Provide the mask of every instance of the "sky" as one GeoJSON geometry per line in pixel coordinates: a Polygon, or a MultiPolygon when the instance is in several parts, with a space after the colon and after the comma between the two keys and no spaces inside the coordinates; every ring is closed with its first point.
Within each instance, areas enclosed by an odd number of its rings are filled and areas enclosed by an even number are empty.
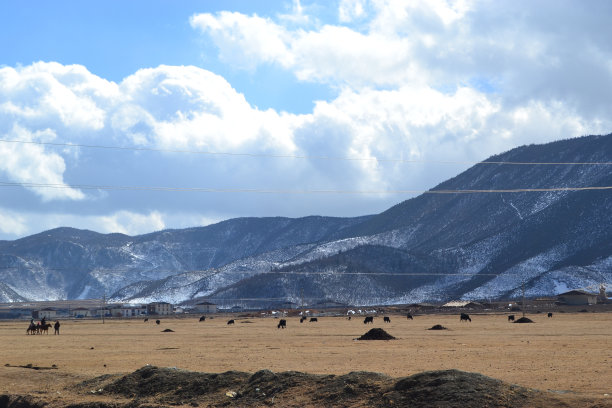
{"type": "Polygon", "coordinates": [[[394,0],[278,1],[109,0],[102,2],[32,0],[0,2],[0,239],[12,240],[61,226],[134,235],[170,228],[197,227],[236,217],[288,216],[354,216],[378,213],[440,183],[488,157],[522,145],[612,132],[612,24],[612,1],[498,1],[394,0]]]}

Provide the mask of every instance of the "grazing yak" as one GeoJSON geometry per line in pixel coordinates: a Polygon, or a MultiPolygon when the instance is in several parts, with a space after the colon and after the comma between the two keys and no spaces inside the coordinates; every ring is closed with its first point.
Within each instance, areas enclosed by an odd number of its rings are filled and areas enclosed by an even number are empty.
{"type": "Polygon", "coordinates": [[[156,320],[155,324],[156,323],[158,325],[161,323],[160,320],[156,320]]]}
{"type": "Polygon", "coordinates": [[[146,318],[145,317],[144,322],[148,322],[148,320],[150,319],[146,318]]]}
{"type": "Polygon", "coordinates": [[[465,313],[461,313],[460,316],[460,322],[464,321],[468,321],[471,322],[471,319],[469,315],[465,313]]]}
{"type": "Polygon", "coordinates": [[[408,313],[407,315],[407,319],[409,320],[413,320],[413,317],[411,313],[408,313]]]}
{"type": "Polygon", "coordinates": [[[306,320],[308,319],[305,317],[301,317],[300,319],[300,323],[302,323],[306,320]]]}
{"type": "Polygon", "coordinates": [[[548,318],[552,318],[553,317],[553,313],[551,312],[550,311],[547,315],[548,318]]]}
{"type": "Polygon", "coordinates": [[[309,322],[318,322],[318,319],[315,317],[311,317],[313,318],[310,318],[309,322]]]}
{"type": "Polygon", "coordinates": [[[508,321],[514,321],[515,319],[515,315],[509,315],[508,317],[508,321]]]}
{"type": "Polygon", "coordinates": [[[234,319],[232,319],[228,321],[227,324],[228,325],[233,325],[235,323],[234,319]]]}
{"type": "Polygon", "coordinates": [[[277,328],[284,328],[282,329],[286,328],[286,321],[285,319],[281,319],[278,324],[277,328]]]}
{"type": "Polygon", "coordinates": [[[202,316],[199,318],[199,322],[202,322],[206,320],[206,316],[202,316]]]}
{"type": "Polygon", "coordinates": [[[384,320],[385,323],[390,323],[390,318],[386,316],[385,316],[383,320],[384,320]]]}
{"type": "Polygon", "coordinates": [[[373,325],[373,316],[366,316],[364,320],[364,324],[372,323],[373,325]]]}

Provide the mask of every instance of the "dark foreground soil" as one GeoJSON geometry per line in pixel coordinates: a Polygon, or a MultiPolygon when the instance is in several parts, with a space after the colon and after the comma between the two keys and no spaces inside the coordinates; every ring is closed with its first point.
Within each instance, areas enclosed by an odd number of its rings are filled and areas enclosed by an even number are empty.
{"type": "Polygon", "coordinates": [[[553,394],[509,384],[480,374],[453,370],[430,371],[399,379],[371,372],[354,372],[343,375],[315,375],[289,371],[277,373],[266,370],[259,371],[253,374],[233,371],[218,374],[193,372],[172,368],[146,366],[128,375],[106,375],[88,380],[71,387],[70,392],[82,397],[81,402],[73,402],[66,404],[49,403],[31,396],[0,395],[0,408],[37,408],[58,406],[76,408],[145,408],[178,406],[191,407],[261,407],[265,406],[288,407],[450,407],[472,408],[491,407],[570,407],[553,394]]]}

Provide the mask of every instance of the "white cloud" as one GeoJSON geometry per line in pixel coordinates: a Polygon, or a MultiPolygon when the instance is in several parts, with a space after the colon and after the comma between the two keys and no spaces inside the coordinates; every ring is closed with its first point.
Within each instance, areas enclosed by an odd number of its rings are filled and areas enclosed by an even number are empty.
{"type": "Polygon", "coordinates": [[[88,72],[84,67],[77,65],[63,65],[56,63],[44,63],[40,62],[24,67],[14,68],[8,67],[0,68],[0,117],[10,116],[14,120],[26,121],[31,124],[39,124],[43,126],[54,125],[55,128],[65,127],[81,131],[98,130],[104,126],[105,112],[104,107],[100,105],[100,101],[105,101],[116,96],[116,86],[88,72]]]}
{"type": "Polygon", "coordinates": [[[285,66],[292,65],[291,54],[287,48],[285,38],[287,34],[284,28],[268,19],[263,18],[256,15],[250,16],[235,12],[221,12],[215,16],[209,13],[197,14],[191,17],[190,22],[193,27],[208,33],[219,47],[221,60],[252,70],[259,63],[277,62],[285,66]]]}
{"type": "Polygon", "coordinates": [[[167,225],[171,224],[173,228],[182,228],[206,226],[221,221],[225,217],[209,217],[196,213],[184,213],[178,214],[155,211],[142,213],[122,210],[105,215],[86,215],[70,214],[59,212],[21,212],[0,207],[0,233],[4,239],[12,239],[60,227],[71,226],[103,233],[123,233],[132,236],[165,229],[167,225]]]}
{"type": "Polygon", "coordinates": [[[97,217],[92,220],[94,225],[97,224],[96,232],[111,233],[116,232],[131,235],[136,235],[164,229],[165,225],[162,214],[156,211],[146,214],[141,214],[128,211],[119,211],[108,216],[97,217]]]}
{"type": "Polygon", "coordinates": [[[28,227],[26,224],[26,219],[20,214],[16,212],[0,208],[0,232],[6,235],[11,236],[21,236],[28,232],[28,227]]]}
{"type": "Polygon", "coordinates": [[[571,2],[541,4],[520,2],[501,3],[488,1],[476,2],[438,0],[432,1],[373,0],[368,1],[344,0],[339,3],[339,20],[347,23],[359,15],[366,23],[340,25],[328,23],[309,29],[286,27],[272,20],[237,13],[201,14],[192,16],[192,26],[209,35],[218,48],[221,57],[237,66],[246,66],[250,69],[259,64],[273,63],[294,73],[299,80],[357,89],[377,86],[392,87],[424,85],[440,89],[453,89],[460,86],[485,84],[506,98],[508,104],[527,103],[533,98],[565,100],[588,114],[595,105],[601,106],[612,90],[612,74],[609,69],[612,53],[608,43],[612,30],[603,17],[612,11],[610,2],[594,2],[588,9],[571,2]]]}
{"type": "Polygon", "coordinates": [[[356,19],[362,18],[365,14],[365,8],[366,0],[341,0],[338,8],[339,20],[341,22],[350,22],[356,19]]]}
{"type": "MultiPolygon", "coordinates": [[[[337,91],[335,98],[316,102],[313,112],[299,115],[276,109],[259,110],[222,76],[194,66],[162,66],[141,69],[117,83],[96,76],[82,66],[40,62],[28,66],[0,68],[0,138],[44,142],[63,142],[236,153],[251,153],[253,157],[130,153],[112,156],[85,150],[73,154],[41,145],[0,143],[0,174],[13,182],[57,184],[65,188],[33,190],[48,204],[51,200],[78,201],[86,197],[81,191],[65,187],[69,179],[72,184],[143,185],[290,190],[318,189],[351,190],[426,189],[469,166],[450,168],[435,164],[400,164],[376,159],[399,159],[474,162],[524,143],[544,142],[581,135],[610,132],[609,96],[612,91],[612,52],[609,41],[612,31],[606,19],[609,3],[592,2],[592,10],[568,3],[558,7],[546,4],[448,1],[341,0],[334,12],[338,21],[318,21],[296,0],[291,14],[273,18],[230,12],[196,14],[190,20],[191,25],[213,41],[223,62],[249,70],[251,76],[272,64],[293,74],[297,81],[321,83],[337,91]],[[307,156],[311,159],[275,159],[261,154],[307,156]],[[363,158],[373,160],[317,160],[315,156],[363,158]]],[[[272,213],[296,207],[294,215],[327,214],[328,207],[319,197],[236,199],[203,198],[177,216],[169,208],[179,209],[189,201],[170,196],[149,201],[108,192],[86,202],[104,201],[108,215],[76,218],[57,213],[53,221],[39,226],[74,222],[103,232],[120,231],[132,234],[199,221],[202,215],[192,209],[199,205],[206,214],[251,215],[257,205],[272,213]]],[[[381,198],[334,198],[338,216],[344,209],[381,198]]],[[[18,218],[2,231],[18,231],[30,218],[18,218]]]]}
{"type": "MultiPolygon", "coordinates": [[[[0,171],[6,174],[12,180],[18,183],[31,184],[46,184],[50,187],[28,187],[45,200],[62,199],[80,200],[85,197],[81,191],[67,186],[64,182],[62,176],[65,170],[65,163],[63,158],[56,153],[46,152],[43,146],[34,144],[8,143],[0,143],[0,171]]],[[[54,132],[50,130],[31,132],[14,123],[13,127],[9,132],[0,135],[4,139],[26,141],[44,141],[56,138],[54,132]]]]}

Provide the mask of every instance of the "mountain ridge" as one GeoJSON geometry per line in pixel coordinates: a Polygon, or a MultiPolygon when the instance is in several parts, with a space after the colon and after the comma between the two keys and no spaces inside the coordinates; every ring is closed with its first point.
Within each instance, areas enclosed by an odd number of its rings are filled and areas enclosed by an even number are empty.
{"type": "Polygon", "coordinates": [[[612,186],[612,134],[604,136],[587,136],[537,145],[521,146],[493,156],[432,188],[426,193],[397,204],[379,214],[348,218],[315,216],[296,218],[274,217],[229,219],[209,226],[159,231],[134,237],[68,228],[59,228],[13,241],[0,241],[0,262],[5,268],[0,282],[13,293],[23,298],[39,300],[42,292],[31,287],[52,286],[51,296],[72,298],[110,294],[114,300],[142,301],[165,300],[180,303],[204,298],[216,299],[224,306],[244,304],[243,298],[259,298],[248,306],[265,307],[273,299],[330,299],[350,304],[409,303],[420,301],[441,301],[459,298],[495,298],[513,296],[524,281],[529,296],[550,295],[563,288],[580,287],[612,281],[612,237],[609,214],[612,210],[611,190],[559,190],[555,189],[612,186]],[[530,189],[523,192],[500,192],[515,189],[530,189]],[[458,192],[481,189],[488,192],[458,192]]]}

